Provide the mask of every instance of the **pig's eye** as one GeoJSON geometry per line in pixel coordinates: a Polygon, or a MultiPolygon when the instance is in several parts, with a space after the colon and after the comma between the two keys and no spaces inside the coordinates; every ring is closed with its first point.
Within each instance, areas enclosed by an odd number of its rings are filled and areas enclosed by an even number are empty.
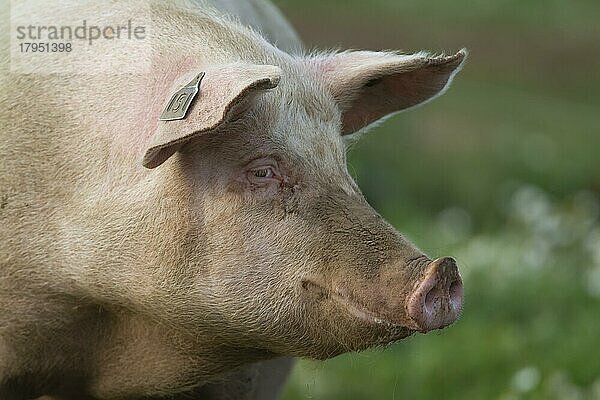
{"type": "Polygon", "coordinates": [[[277,174],[273,166],[261,166],[260,167],[254,168],[248,171],[248,180],[253,183],[258,184],[264,184],[272,182],[277,179],[277,174]]]}
{"type": "Polygon", "coordinates": [[[262,168],[253,170],[252,172],[255,178],[272,178],[274,175],[273,170],[269,167],[265,168],[262,168]]]}
{"type": "Polygon", "coordinates": [[[282,177],[279,171],[277,161],[269,157],[256,159],[245,166],[246,179],[251,183],[257,185],[268,185],[281,181],[282,177]]]}

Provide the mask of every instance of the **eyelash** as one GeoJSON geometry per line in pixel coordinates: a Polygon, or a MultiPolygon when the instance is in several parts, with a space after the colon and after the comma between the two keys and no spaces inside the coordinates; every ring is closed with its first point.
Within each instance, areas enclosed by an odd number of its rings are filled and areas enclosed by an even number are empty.
{"type": "Polygon", "coordinates": [[[254,169],[250,171],[254,178],[263,179],[271,179],[275,177],[275,173],[272,167],[264,167],[260,168],[254,169]]]}
{"type": "Polygon", "coordinates": [[[262,169],[257,169],[253,171],[255,177],[260,178],[268,178],[272,176],[273,174],[272,169],[270,168],[260,168],[262,169]]]}

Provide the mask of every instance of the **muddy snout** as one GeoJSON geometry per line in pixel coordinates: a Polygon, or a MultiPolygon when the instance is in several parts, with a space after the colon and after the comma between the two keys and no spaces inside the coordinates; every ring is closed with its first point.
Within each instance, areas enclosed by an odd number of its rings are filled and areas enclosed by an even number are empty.
{"type": "Polygon", "coordinates": [[[445,327],[456,321],[461,311],[463,303],[463,283],[454,259],[446,257],[433,261],[426,267],[424,276],[415,284],[415,288],[408,298],[407,308],[408,314],[416,324],[421,332],[425,332],[445,327]]]}

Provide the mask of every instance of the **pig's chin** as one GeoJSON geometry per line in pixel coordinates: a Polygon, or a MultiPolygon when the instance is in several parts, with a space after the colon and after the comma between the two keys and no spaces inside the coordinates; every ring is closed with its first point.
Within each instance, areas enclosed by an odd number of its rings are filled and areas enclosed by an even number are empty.
{"type": "Polygon", "coordinates": [[[392,321],[362,305],[342,293],[341,291],[329,290],[313,281],[304,281],[302,285],[306,290],[316,295],[323,301],[328,301],[332,303],[334,307],[342,312],[342,318],[346,321],[340,323],[350,323],[354,329],[351,330],[364,332],[369,339],[357,345],[353,350],[363,350],[373,346],[384,345],[400,340],[409,336],[416,332],[417,330],[405,323],[392,321]]]}

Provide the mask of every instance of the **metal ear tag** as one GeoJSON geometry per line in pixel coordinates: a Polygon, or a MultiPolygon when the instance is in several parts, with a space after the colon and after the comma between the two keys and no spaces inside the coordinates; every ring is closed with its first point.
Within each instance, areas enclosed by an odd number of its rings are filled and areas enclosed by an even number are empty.
{"type": "Polygon", "coordinates": [[[199,86],[206,73],[201,72],[188,84],[174,93],[169,102],[160,115],[159,120],[166,121],[184,119],[189,108],[192,102],[198,93],[199,91],[199,86]]]}

